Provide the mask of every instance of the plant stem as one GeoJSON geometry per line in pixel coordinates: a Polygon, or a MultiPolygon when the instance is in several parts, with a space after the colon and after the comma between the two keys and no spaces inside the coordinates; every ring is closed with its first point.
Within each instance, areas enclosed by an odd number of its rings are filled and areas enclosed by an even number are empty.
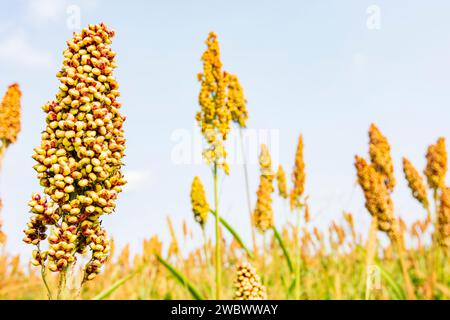
{"type": "Polygon", "coordinates": [[[435,211],[434,217],[430,216],[430,222],[432,223],[433,227],[431,248],[430,257],[430,262],[429,271],[430,269],[429,278],[431,296],[431,300],[434,296],[435,286],[437,279],[438,258],[439,254],[438,235],[436,231],[438,226],[437,223],[438,212],[439,208],[438,189],[434,189],[433,192],[434,207],[435,211]]]}
{"type": "Polygon", "coordinates": [[[411,279],[408,272],[405,249],[403,241],[403,234],[399,234],[399,238],[395,237],[391,240],[395,243],[393,243],[397,250],[399,256],[400,264],[404,281],[405,288],[406,294],[408,300],[416,300],[416,297],[414,291],[414,287],[413,287],[411,279]]]}
{"type": "Polygon", "coordinates": [[[299,208],[297,211],[297,221],[295,229],[296,237],[295,235],[295,239],[296,245],[295,243],[296,251],[296,260],[295,279],[295,296],[296,300],[300,300],[301,284],[300,286],[301,266],[301,255],[300,234],[301,211],[299,208]]]}
{"type": "Polygon", "coordinates": [[[214,163],[213,175],[214,181],[214,199],[215,215],[216,219],[215,224],[215,231],[216,239],[215,248],[216,278],[216,300],[220,300],[221,278],[221,266],[220,243],[221,239],[220,234],[220,219],[218,207],[218,172],[217,163],[214,163]]]}
{"type": "Polygon", "coordinates": [[[288,265],[289,270],[292,274],[294,272],[294,268],[292,262],[289,252],[280,234],[274,225],[273,228],[274,235],[280,246],[282,250],[288,265]]]}
{"type": "Polygon", "coordinates": [[[370,297],[372,289],[372,283],[371,274],[370,270],[374,267],[374,259],[376,254],[377,242],[377,234],[378,222],[376,217],[374,216],[372,219],[369,231],[369,236],[367,241],[366,250],[365,273],[365,300],[370,300],[370,297]]]}
{"type": "Polygon", "coordinates": [[[46,269],[44,264],[42,267],[41,265],[41,277],[45,286],[47,291],[47,295],[49,300],[53,300],[52,294],[49,286],[47,281],[46,274],[46,269]]]}
{"type": "Polygon", "coordinates": [[[66,284],[67,280],[66,278],[67,276],[67,272],[68,268],[67,267],[61,271],[59,277],[58,289],[57,298],[58,300],[62,300],[65,299],[66,284]]]}
{"type": "MultiPolygon", "coordinates": [[[[210,282],[211,272],[211,262],[209,258],[208,252],[207,239],[206,231],[204,226],[201,226],[202,230],[204,245],[204,251],[205,259],[208,275],[208,283],[210,282]]],[[[212,294],[212,286],[210,286],[210,292],[208,293],[212,294]]]]}
{"type": "Polygon", "coordinates": [[[239,127],[240,143],[241,147],[241,151],[243,159],[244,179],[245,177],[246,194],[247,204],[249,215],[251,231],[253,246],[254,255],[257,256],[257,250],[256,235],[255,228],[252,221],[252,213],[250,195],[250,190],[248,172],[246,156],[244,146],[243,134],[242,130],[243,131],[242,127],[239,127]]]}

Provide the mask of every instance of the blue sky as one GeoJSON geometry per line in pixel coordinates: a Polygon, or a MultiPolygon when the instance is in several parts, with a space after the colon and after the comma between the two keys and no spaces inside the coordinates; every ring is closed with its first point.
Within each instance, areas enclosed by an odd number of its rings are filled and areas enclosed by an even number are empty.
{"type": "MultiPolygon", "coordinates": [[[[116,72],[122,95],[123,112],[126,116],[127,155],[125,171],[130,182],[119,198],[117,213],[105,218],[105,224],[120,246],[129,242],[136,249],[142,239],[156,233],[164,239],[169,237],[164,218],[170,213],[179,231],[184,218],[195,232],[197,237],[184,245],[189,247],[200,239],[199,229],[192,221],[189,196],[190,184],[195,174],[201,176],[212,202],[212,180],[207,166],[199,163],[178,164],[173,158],[173,152],[179,142],[175,139],[180,132],[193,137],[197,131],[194,120],[199,88],[195,75],[201,70],[200,57],[204,49],[204,41],[209,31],[215,31],[219,37],[225,69],[238,74],[247,96],[250,115],[249,128],[261,136],[265,132],[275,132],[274,157],[291,172],[298,133],[304,134],[307,171],[306,191],[309,195],[314,225],[325,227],[331,219],[341,220],[341,210],[352,210],[361,229],[367,228],[370,216],[364,209],[361,192],[355,185],[354,154],[367,155],[367,128],[374,121],[391,141],[398,184],[394,196],[396,213],[409,222],[423,215],[423,210],[410,196],[401,171],[401,156],[407,155],[418,168],[423,169],[426,146],[441,136],[450,137],[450,21],[448,17],[450,3],[439,1],[193,1],[90,1],[24,0],[20,1],[3,1],[0,16],[0,90],[2,95],[8,84],[19,81],[23,92],[23,128],[18,142],[7,151],[0,180],[4,207],[2,214],[10,252],[26,253],[32,250],[21,242],[23,228],[29,216],[26,203],[32,192],[41,191],[33,169],[32,148],[38,145],[45,115],[39,107],[54,97],[58,84],[55,75],[62,63],[62,51],[73,30],[68,27],[68,7],[75,4],[80,10],[81,26],[103,21],[117,32],[113,42],[119,67],[116,72]],[[373,4],[379,11],[379,29],[367,28],[368,9],[373,4]]],[[[231,176],[221,181],[221,207],[230,222],[249,239],[249,225],[241,165],[231,165],[231,176]]],[[[249,165],[253,202],[257,186],[258,167],[253,163],[249,165]]],[[[275,206],[278,224],[285,219],[284,205],[277,200],[275,206]]]]}

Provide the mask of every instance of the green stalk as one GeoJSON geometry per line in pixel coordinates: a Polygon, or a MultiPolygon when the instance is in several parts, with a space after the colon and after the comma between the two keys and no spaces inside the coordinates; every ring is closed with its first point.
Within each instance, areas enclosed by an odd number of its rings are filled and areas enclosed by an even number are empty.
{"type": "Polygon", "coordinates": [[[46,269],[45,265],[42,265],[41,268],[41,277],[45,286],[45,287],[47,291],[47,295],[49,300],[53,300],[53,299],[52,295],[51,290],[48,284],[46,274],[46,269]]]}
{"type": "Polygon", "coordinates": [[[57,298],[58,300],[62,300],[65,299],[66,283],[67,281],[66,276],[67,278],[67,273],[68,267],[66,267],[60,272],[59,279],[58,287],[57,298]]]}
{"type": "MultiPolygon", "coordinates": [[[[208,254],[207,241],[207,237],[205,228],[203,225],[201,226],[202,230],[203,237],[204,243],[204,252],[206,265],[208,274],[207,279],[208,277],[208,283],[210,283],[210,278],[212,273],[211,270],[211,261],[208,254]]],[[[210,286],[209,289],[209,293],[212,297],[212,286],[210,286]]]]}
{"type": "Polygon", "coordinates": [[[248,173],[246,157],[244,147],[243,140],[242,127],[239,126],[239,130],[241,149],[243,159],[244,177],[245,178],[246,194],[247,204],[249,213],[250,225],[252,238],[254,255],[255,254],[256,256],[257,252],[256,235],[255,228],[252,222],[252,213],[250,195],[250,191],[248,173]]]}
{"type": "Polygon", "coordinates": [[[292,274],[294,271],[294,269],[292,261],[288,250],[284,243],[284,242],[280,234],[275,226],[273,226],[272,230],[273,228],[274,235],[279,245],[282,250],[285,257],[286,261],[288,265],[289,270],[292,274]]]}
{"type": "Polygon", "coordinates": [[[220,218],[218,208],[218,171],[217,164],[215,161],[213,170],[214,188],[214,198],[215,216],[216,220],[215,225],[215,230],[216,240],[215,247],[216,279],[216,300],[220,300],[221,278],[221,266],[220,243],[220,218]]]}
{"type": "Polygon", "coordinates": [[[376,256],[377,242],[378,220],[376,216],[373,216],[371,222],[367,243],[365,255],[366,255],[365,259],[365,300],[370,300],[370,296],[372,292],[372,282],[370,277],[369,270],[374,264],[375,256],[376,256]]]}
{"type": "MultiPolygon", "coordinates": [[[[245,244],[242,239],[239,235],[226,220],[222,217],[220,217],[219,220],[223,227],[228,230],[233,237],[239,244],[244,250],[250,259],[253,259],[253,255],[252,253],[245,244]]],[[[210,210],[214,217],[216,217],[215,211],[214,210],[210,210]]]]}
{"type": "Polygon", "coordinates": [[[168,269],[181,285],[187,289],[190,292],[194,299],[199,300],[204,300],[203,296],[200,293],[187,278],[167,261],[159,255],[157,254],[155,255],[158,261],[167,269],[168,269]]]}
{"type": "Polygon", "coordinates": [[[300,227],[301,215],[300,210],[301,209],[297,210],[297,222],[295,230],[296,234],[296,259],[295,280],[295,296],[296,300],[300,300],[300,293],[301,289],[300,282],[301,270],[300,272],[301,266],[301,259],[300,234],[299,236],[300,231],[300,227]]]}

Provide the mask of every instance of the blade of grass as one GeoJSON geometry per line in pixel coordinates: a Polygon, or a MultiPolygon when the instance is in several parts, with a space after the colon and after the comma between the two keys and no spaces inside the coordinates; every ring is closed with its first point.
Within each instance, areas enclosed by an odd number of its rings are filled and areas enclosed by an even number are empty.
{"type": "Polygon", "coordinates": [[[404,291],[402,288],[402,286],[397,283],[392,277],[380,264],[376,264],[380,271],[381,275],[382,278],[386,280],[392,290],[394,294],[396,299],[401,300],[407,299],[404,291]]]}
{"type": "Polygon", "coordinates": [[[92,300],[103,300],[107,298],[108,297],[119,288],[134,276],[136,273],[133,272],[121,279],[117,281],[112,285],[108,288],[103,291],[93,298],[92,300]]]}
{"type": "MultiPolygon", "coordinates": [[[[248,256],[249,258],[253,259],[253,255],[249,249],[247,247],[240,236],[223,217],[219,217],[219,220],[222,225],[227,229],[234,238],[244,250],[248,256]]],[[[213,217],[215,217],[215,212],[212,210],[210,210],[212,214],[213,217]]]]}
{"type": "Polygon", "coordinates": [[[177,279],[179,283],[185,287],[190,292],[194,299],[199,300],[204,300],[204,298],[200,293],[187,278],[167,261],[157,254],[156,253],[156,257],[161,264],[169,271],[171,272],[173,276],[177,279]]]}
{"type": "Polygon", "coordinates": [[[273,229],[274,235],[278,242],[282,250],[287,262],[289,269],[291,273],[294,272],[294,269],[290,255],[288,250],[284,243],[280,234],[275,226],[273,226],[273,229]]]}

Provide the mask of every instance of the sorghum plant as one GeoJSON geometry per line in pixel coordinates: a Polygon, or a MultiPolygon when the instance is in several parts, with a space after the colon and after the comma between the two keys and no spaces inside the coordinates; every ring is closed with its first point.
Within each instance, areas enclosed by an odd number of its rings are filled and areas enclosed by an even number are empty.
{"type": "Polygon", "coordinates": [[[210,208],[208,203],[206,197],[203,185],[199,177],[195,176],[192,183],[191,190],[191,198],[192,210],[194,214],[194,218],[200,226],[202,230],[203,239],[204,243],[204,254],[206,263],[208,267],[208,271],[210,271],[210,260],[208,256],[208,246],[206,233],[205,226],[210,208]]]}
{"type": "Polygon", "coordinates": [[[403,169],[405,176],[406,181],[407,179],[408,185],[414,198],[421,203],[423,207],[427,210],[429,215],[429,203],[428,199],[426,186],[422,177],[418,171],[413,165],[407,158],[403,158],[403,169]]]}
{"type": "Polygon", "coordinates": [[[370,159],[373,165],[375,170],[382,176],[388,190],[392,192],[395,186],[396,181],[395,180],[393,163],[391,155],[391,149],[388,141],[386,138],[380,131],[375,124],[371,124],[369,131],[369,151],[370,159]]]}
{"type": "Polygon", "coordinates": [[[296,150],[295,161],[293,170],[292,175],[293,188],[290,194],[290,204],[292,210],[296,209],[300,209],[302,205],[301,198],[304,192],[305,184],[305,165],[303,155],[303,137],[301,134],[298,139],[297,149],[296,150]]]}
{"type": "MultiPolygon", "coordinates": [[[[355,155],[355,165],[359,184],[363,191],[365,198],[365,204],[367,209],[372,216],[372,222],[369,234],[369,239],[366,249],[367,254],[366,259],[366,272],[373,262],[373,257],[376,251],[376,230],[385,231],[391,242],[398,252],[407,295],[409,299],[415,299],[415,295],[411,280],[409,276],[405,252],[403,233],[402,229],[394,214],[394,209],[391,194],[395,185],[395,178],[393,172],[393,166],[389,143],[376,126],[372,124],[369,129],[369,154],[372,162],[369,164],[361,157],[355,155]]],[[[366,291],[366,298],[369,296],[366,291]]]]}
{"type": "Polygon", "coordinates": [[[300,230],[301,213],[300,211],[304,205],[302,198],[304,192],[305,186],[305,164],[303,156],[303,136],[299,135],[295,158],[294,166],[292,176],[293,187],[290,193],[290,204],[291,210],[295,211],[297,215],[297,222],[295,227],[295,231],[296,257],[295,276],[296,288],[295,293],[296,299],[300,299],[300,279],[301,257],[300,230]]]}
{"type": "Polygon", "coordinates": [[[436,199],[438,189],[445,187],[445,178],[447,171],[447,155],[445,143],[445,138],[442,137],[437,140],[437,143],[429,146],[427,152],[426,156],[427,162],[426,167],[424,173],[427,178],[428,184],[430,188],[434,191],[436,199]]]}
{"type": "Polygon", "coordinates": [[[445,188],[442,192],[440,203],[440,206],[438,211],[437,222],[437,239],[439,244],[447,251],[450,247],[450,188],[445,188]]]}
{"type": "Polygon", "coordinates": [[[274,174],[272,170],[272,164],[270,154],[267,146],[263,144],[261,147],[261,151],[259,159],[261,173],[260,174],[260,182],[257,193],[257,200],[253,216],[253,221],[257,230],[263,233],[270,229],[274,226],[274,220],[272,204],[272,194],[274,190],[273,184],[274,174]]]}
{"type": "MultiPolygon", "coordinates": [[[[4,96],[0,106],[0,169],[1,169],[5,152],[9,145],[15,142],[21,129],[21,103],[20,99],[22,94],[20,90],[19,85],[15,83],[9,86],[4,96]]],[[[6,242],[6,234],[2,230],[2,221],[0,216],[0,246],[6,242]]],[[[0,198],[0,213],[2,208],[2,202],[0,198]]]]}
{"type": "Polygon", "coordinates": [[[102,23],[83,29],[67,42],[68,47],[64,52],[63,68],[57,74],[60,84],[56,99],[44,105],[43,109],[46,114],[46,127],[42,134],[40,145],[35,148],[33,158],[37,163],[34,167],[41,185],[44,189],[44,195],[34,193],[29,204],[32,215],[25,231],[24,241],[35,246],[32,263],[42,267],[44,278],[46,267],[51,271],[60,273],[59,297],[63,296],[67,272],[76,261],[76,256],[90,250],[91,258],[84,267],[83,283],[94,278],[107,259],[110,248],[109,238],[101,225],[101,219],[104,214],[111,214],[115,209],[117,197],[125,183],[121,169],[125,146],[123,126],[125,118],[119,111],[121,104],[116,100],[119,95],[117,82],[112,72],[116,66],[115,55],[110,46],[114,32],[102,23]],[[49,247],[45,251],[41,246],[41,241],[48,238],[49,247]]]}
{"type": "Polygon", "coordinates": [[[20,101],[22,93],[21,92],[18,84],[16,83],[9,86],[4,96],[0,106],[0,153],[1,159],[5,151],[10,144],[15,143],[18,135],[21,129],[21,105],[20,101]]]}
{"type": "Polygon", "coordinates": [[[286,175],[284,170],[281,164],[280,164],[277,171],[277,183],[279,196],[285,199],[287,199],[288,195],[287,188],[286,175]]]}
{"type": "Polygon", "coordinates": [[[192,212],[193,210],[195,220],[199,223],[203,229],[205,224],[206,223],[209,211],[209,205],[207,201],[203,185],[199,177],[195,176],[192,183],[191,190],[191,196],[192,212]]]}

